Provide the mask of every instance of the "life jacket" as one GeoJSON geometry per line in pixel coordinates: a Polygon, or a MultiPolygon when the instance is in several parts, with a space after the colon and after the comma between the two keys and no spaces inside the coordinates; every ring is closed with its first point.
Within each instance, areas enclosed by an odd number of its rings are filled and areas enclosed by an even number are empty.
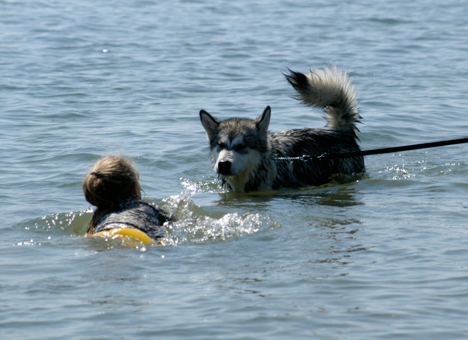
{"type": "MultiPolygon", "coordinates": [[[[94,235],[98,236],[102,236],[112,230],[116,230],[121,229],[120,234],[127,236],[134,236],[130,234],[141,235],[135,230],[133,233],[131,229],[136,229],[150,237],[153,241],[166,236],[168,230],[162,225],[170,220],[170,214],[158,207],[155,207],[147,203],[137,199],[132,198],[121,202],[118,208],[102,217],[98,222],[94,231],[94,235]]],[[[141,237],[135,237],[143,240],[144,236],[142,234],[141,237]]]]}

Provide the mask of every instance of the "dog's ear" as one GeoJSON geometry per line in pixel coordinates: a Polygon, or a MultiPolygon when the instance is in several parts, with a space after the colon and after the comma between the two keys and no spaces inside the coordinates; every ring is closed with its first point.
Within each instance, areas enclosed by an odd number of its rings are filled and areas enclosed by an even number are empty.
{"type": "Polygon", "coordinates": [[[210,141],[215,134],[220,122],[219,121],[204,110],[200,110],[200,119],[203,126],[207,134],[210,141]]]}
{"type": "Polygon", "coordinates": [[[260,117],[256,120],[255,121],[257,129],[261,134],[266,136],[267,134],[271,116],[271,110],[270,106],[267,106],[264,111],[261,117],[260,117]]]}

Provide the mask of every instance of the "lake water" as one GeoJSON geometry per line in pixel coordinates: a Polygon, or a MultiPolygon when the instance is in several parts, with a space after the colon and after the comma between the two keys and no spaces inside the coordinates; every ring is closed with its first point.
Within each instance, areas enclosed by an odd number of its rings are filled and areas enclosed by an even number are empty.
{"type": "Polygon", "coordinates": [[[367,177],[347,184],[237,195],[223,190],[212,169],[206,136],[197,116],[201,108],[222,119],[234,116],[257,118],[268,104],[272,107],[271,131],[325,125],[322,112],[299,105],[282,74],[289,68],[300,71],[333,63],[350,73],[358,91],[362,121],[360,139],[363,150],[468,137],[468,3],[463,1],[237,1],[170,1],[140,0],[118,1],[0,0],[0,229],[0,338],[5,339],[462,339],[468,338],[468,145],[461,145],[366,157],[367,177]],[[111,153],[121,153],[136,159],[146,200],[165,207],[179,216],[168,240],[160,245],[125,244],[83,237],[91,210],[81,191],[81,182],[96,160],[111,153]]]}

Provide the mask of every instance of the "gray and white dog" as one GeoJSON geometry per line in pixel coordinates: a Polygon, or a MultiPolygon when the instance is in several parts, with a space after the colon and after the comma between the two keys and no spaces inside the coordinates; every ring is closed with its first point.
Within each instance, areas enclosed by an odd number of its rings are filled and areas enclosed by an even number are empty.
{"type": "Polygon", "coordinates": [[[308,128],[288,130],[273,134],[268,132],[271,114],[269,105],[258,119],[232,118],[221,122],[204,110],[200,110],[200,119],[209,139],[214,169],[222,180],[234,191],[244,192],[285,187],[316,186],[329,182],[332,175],[362,173],[365,169],[363,157],[353,157],[338,159],[313,159],[306,162],[300,160],[292,161],[277,159],[284,157],[319,156],[325,153],[337,153],[359,151],[356,123],[360,122],[361,117],[358,113],[355,89],[347,74],[335,67],[311,70],[307,75],[292,71],[284,76],[298,93],[297,99],[309,106],[322,108],[326,112],[329,129],[316,129],[308,128]]]}

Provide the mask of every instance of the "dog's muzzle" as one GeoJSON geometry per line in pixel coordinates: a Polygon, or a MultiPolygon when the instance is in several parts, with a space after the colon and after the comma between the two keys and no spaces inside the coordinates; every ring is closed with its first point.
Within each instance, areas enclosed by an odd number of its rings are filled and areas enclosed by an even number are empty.
{"type": "Polygon", "coordinates": [[[226,176],[230,175],[231,171],[231,167],[232,163],[229,161],[220,161],[218,164],[218,173],[222,175],[226,176]]]}

